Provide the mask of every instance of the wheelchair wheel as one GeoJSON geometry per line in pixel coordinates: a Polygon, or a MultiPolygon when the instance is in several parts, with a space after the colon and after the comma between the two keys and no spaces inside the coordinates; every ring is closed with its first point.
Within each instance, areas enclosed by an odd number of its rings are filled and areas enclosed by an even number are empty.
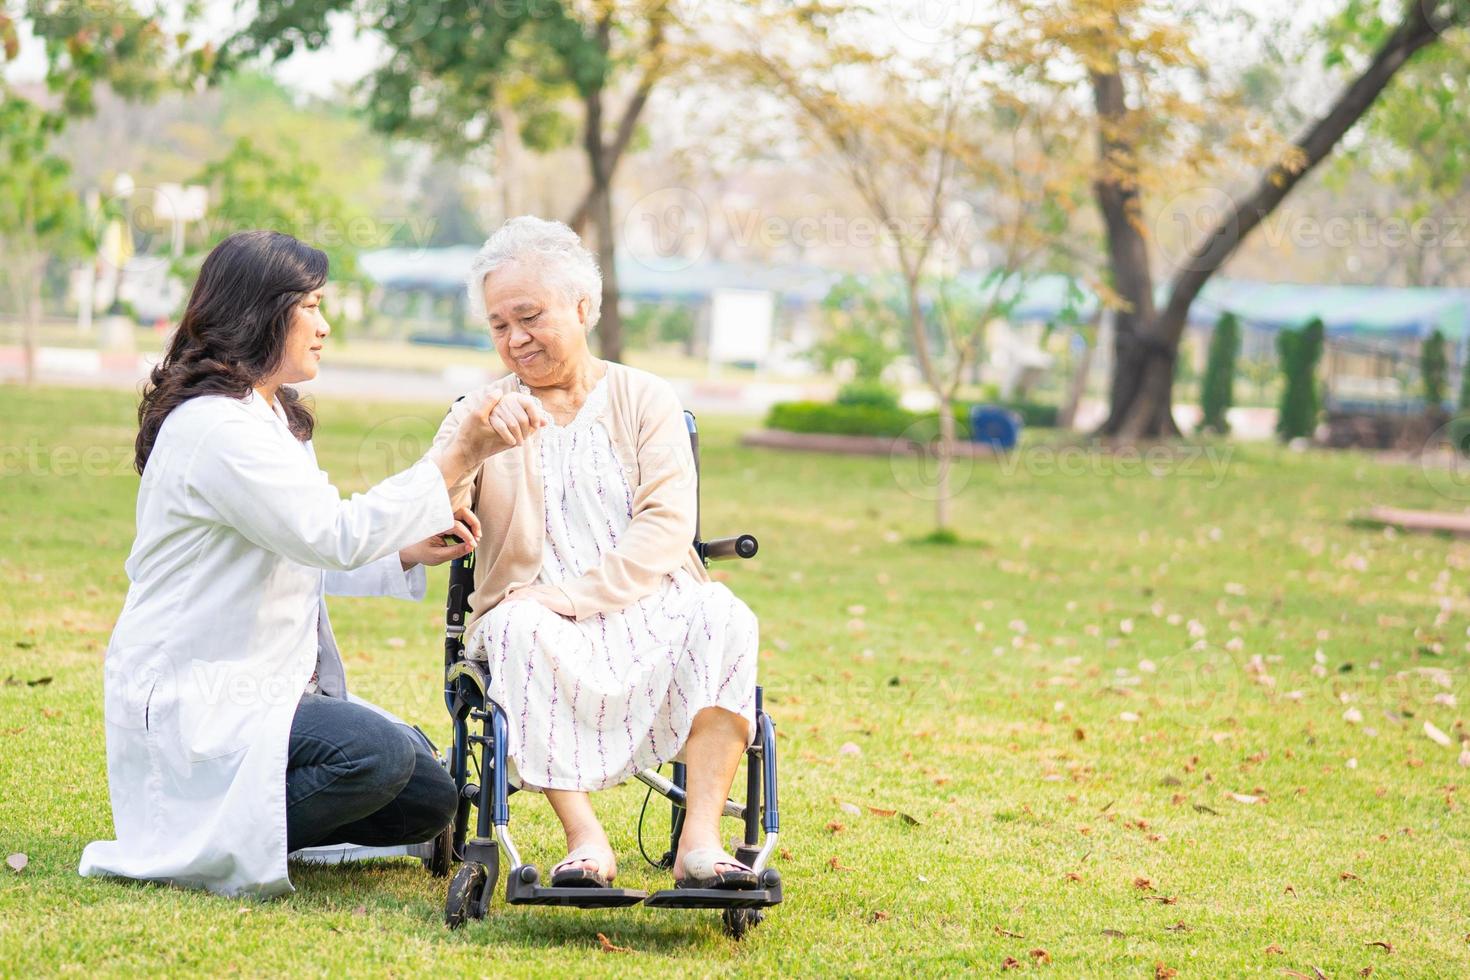
{"type": "Polygon", "coordinates": [[[441,878],[448,877],[453,861],[454,826],[452,822],[446,829],[431,842],[432,851],[429,857],[420,858],[426,870],[435,878],[441,878]]]}
{"type": "Polygon", "coordinates": [[[449,886],[445,909],[445,923],[451,930],[461,927],[467,918],[484,918],[489,899],[489,894],[493,888],[486,867],[482,864],[471,862],[463,865],[449,886]]]}
{"type": "Polygon", "coordinates": [[[736,941],[743,939],[746,934],[763,920],[764,914],[762,910],[757,908],[730,908],[722,911],[722,923],[724,932],[736,941]]]}

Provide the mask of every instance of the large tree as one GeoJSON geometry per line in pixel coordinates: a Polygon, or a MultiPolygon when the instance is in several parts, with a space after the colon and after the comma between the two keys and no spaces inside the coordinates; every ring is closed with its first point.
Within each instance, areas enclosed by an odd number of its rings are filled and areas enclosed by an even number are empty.
{"type": "MultiPolygon", "coordinates": [[[[574,100],[582,110],[578,138],[589,170],[585,189],[566,218],[575,228],[593,227],[605,286],[598,335],[603,356],[621,360],[622,342],[612,193],[615,175],[629,148],[652,90],[669,68],[668,33],[675,19],[669,0],[538,0],[528,3],[488,3],[481,0],[379,0],[361,23],[381,38],[388,53],[367,81],[366,108],[375,125],[387,133],[420,139],[458,155],[476,149],[501,126],[518,127],[509,144],[549,149],[567,129],[559,123],[561,103],[574,100]],[[612,103],[625,92],[621,110],[612,103]]],[[[224,67],[253,56],[287,57],[298,48],[320,48],[331,36],[329,17],[340,12],[363,13],[357,0],[258,0],[253,21],[225,45],[224,67]]]]}
{"type": "Polygon", "coordinates": [[[1375,33],[1367,18],[1365,31],[1375,39],[1367,56],[1329,106],[1288,144],[1272,148],[1270,139],[1259,139],[1235,113],[1238,104],[1208,81],[1213,77],[1196,52],[1190,19],[1180,18],[1177,6],[1143,0],[1016,0],[1012,42],[1028,46],[1031,66],[1046,66],[1048,82],[1088,88],[1097,144],[1096,202],[1105,230],[1111,287],[1116,294],[1114,368],[1108,417],[1100,432],[1127,441],[1179,434],[1172,416],[1172,386],[1179,345],[1193,301],[1257,226],[1333,151],[1413,56],[1470,18],[1470,0],[1403,0],[1400,17],[1375,33]],[[1183,242],[1158,306],[1144,193],[1166,189],[1158,158],[1171,152],[1184,159],[1203,180],[1217,184],[1244,182],[1248,189],[1234,196],[1216,191],[1217,205],[1195,240],[1183,242]],[[1237,156],[1234,171],[1223,167],[1240,143],[1254,144],[1237,156]],[[1197,134],[1193,144],[1181,146],[1183,129],[1197,134]],[[1212,103],[1192,94],[1201,90],[1218,99],[1212,103]],[[1254,173],[1244,168],[1264,154],[1254,173]]]}

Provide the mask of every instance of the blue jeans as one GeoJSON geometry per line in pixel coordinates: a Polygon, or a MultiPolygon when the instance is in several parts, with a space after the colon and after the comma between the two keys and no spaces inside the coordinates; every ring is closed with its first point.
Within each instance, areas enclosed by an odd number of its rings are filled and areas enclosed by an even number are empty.
{"type": "Polygon", "coordinates": [[[288,851],[320,845],[349,844],[383,846],[418,843],[438,835],[454,818],[457,800],[454,783],[434,757],[422,735],[406,725],[397,724],[365,706],[316,694],[305,694],[300,701],[291,727],[286,777],[288,851]]]}

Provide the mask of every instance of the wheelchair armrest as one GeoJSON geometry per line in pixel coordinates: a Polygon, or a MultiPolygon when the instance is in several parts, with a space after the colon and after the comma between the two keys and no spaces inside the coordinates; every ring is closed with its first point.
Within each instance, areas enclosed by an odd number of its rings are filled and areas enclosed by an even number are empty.
{"type": "Polygon", "coordinates": [[[746,559],[754,557],[758,550],[758,543],[756,538],[748,533],[699,543],[697,547],[701,559],[706,562],[739,558],[746,559]]]}

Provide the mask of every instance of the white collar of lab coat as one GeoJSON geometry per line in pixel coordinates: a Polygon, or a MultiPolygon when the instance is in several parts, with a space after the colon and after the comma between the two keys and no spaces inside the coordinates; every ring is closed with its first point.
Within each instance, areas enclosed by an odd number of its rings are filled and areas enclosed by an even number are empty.
{"type": "Polygon", "coordinates": [[[290,431],[289,421],[280,405],[279,398],[269,401],[262,397],[256,390],[252,389],[244,400],[247,407],[254,413],[262,418],[277,421],[290,431]]]}

